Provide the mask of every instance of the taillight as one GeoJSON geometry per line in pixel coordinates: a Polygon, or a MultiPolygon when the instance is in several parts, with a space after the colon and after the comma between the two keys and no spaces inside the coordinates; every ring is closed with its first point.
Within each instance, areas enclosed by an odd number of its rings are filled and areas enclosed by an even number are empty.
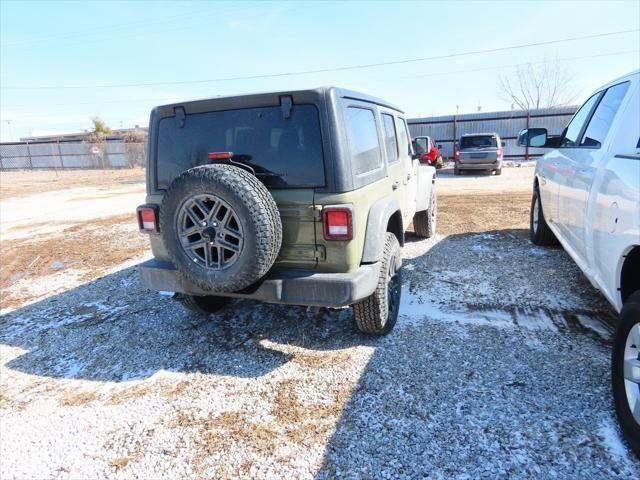
{"type": "Polygon", "coordinates": [[[502,147],[498,147],[497,152],[497,158],[498,160],[502,159],[503,155],[503,151],[502,147]]]}
{"type": "Polygon", "coordinates": [[[208,154],[208,158],[211,160],[216,160],[229,159],[233,157],[234,156],[233,152],[211,152],[209,153],[208,154]]]}
{"type": "Polygon", "coordinates": [[[155,234],[159,233],[158,222],[157,207],[153,205],[143,205],[138,207],[137,208],[137,217],[138,221],[139,229],[141,233],[155,234]]]}
{"type": "Polygon", "coordinates": [[[454,159],[458,160],[460,155],[459,149],[455,148],[454,151],[454,159]]]}
{"type": "Polygon", "coordinates": [[[352,209],[349,207],[325,207],[323,210],[323,222],[324,240],[350,240],[353,238],[352,215],[352,209]]]}

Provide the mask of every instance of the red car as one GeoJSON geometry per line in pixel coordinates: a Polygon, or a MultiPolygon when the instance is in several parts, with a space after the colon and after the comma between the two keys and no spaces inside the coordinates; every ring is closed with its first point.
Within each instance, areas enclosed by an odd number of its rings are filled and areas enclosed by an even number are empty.
{"type": "Polygon", "coordinates": [[[426,163],[437,168],[443,168],[443,159],[440,150],[442,145],[435,145],[430,136],[418,136],[413,139],[413,146],[415,153],[420,155],[419,158],[421,163],[426,163]]]}

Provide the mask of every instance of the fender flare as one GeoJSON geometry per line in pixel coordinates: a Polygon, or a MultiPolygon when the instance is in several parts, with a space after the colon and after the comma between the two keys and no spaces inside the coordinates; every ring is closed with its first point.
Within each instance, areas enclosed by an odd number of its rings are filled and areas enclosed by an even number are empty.
{"type": "Polygon", "coordinates": [[[371,207],[368,214],[364,245],[362,259],[362,263],[370,263],[380,261],[382,256],[385,239],[385,235],[390,218],[397,213],[401,223],[401,237],[399,241],[402,246],[403,242],[405,227],[402,220],[401,207],[396,197],[385,197],[375,202],[371,207]]]}

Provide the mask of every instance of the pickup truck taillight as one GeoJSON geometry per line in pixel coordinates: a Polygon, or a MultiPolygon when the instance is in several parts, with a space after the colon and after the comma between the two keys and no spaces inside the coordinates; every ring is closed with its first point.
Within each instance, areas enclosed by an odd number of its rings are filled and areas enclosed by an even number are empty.
{"type": "Polygon", "coordinates": [[[155,234],[159,234],[157,206],[153,205],[143,205],[138,207],[137,208],[137,216],[140,233],[155,234]]]}
{"type": "Polygon", "coordinates": [[[500,145],[497,150],[497,159],[500,160],[503,158],[503,149],[500,145]]]}
{"type": "Polygon", "coordinates": [[[340,240],[345,241],[353,239],[352,212],[352,208],[350,207],[334,206],[336,207],[325,207],[322,212],[323,222],[323,231],[325,240],[340,240]]]}
{"type": "Polygon", "coordinates": [[[455,148],[454,151],[454,159],[458,160],[460,155],[459,149],[455,148]]]}

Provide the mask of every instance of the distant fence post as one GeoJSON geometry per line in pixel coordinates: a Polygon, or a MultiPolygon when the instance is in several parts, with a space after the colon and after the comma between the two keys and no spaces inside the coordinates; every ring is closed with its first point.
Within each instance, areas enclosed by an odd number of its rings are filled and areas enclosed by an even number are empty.
{"type": "Polygon", "coordinates": [[[456,139],[457,121],[457,117],[454,113],[453,118],[453,146],[452,144],[453,151],[452,149],[453,156],[455,159],[456,139]]]}
{"type": "Polygon", "coordinates": [[[26,145],[28,158],[29,166],[30,169],[33,170],[33,164],[30,150],[29,146],[29,142],[27,142],[26,145]]]}
{"type": "Polygon", "coordinates": [[[63,157],[62,155],[60,143],[60,140],[58,140],[57,143],[59,157],[61,168],[65,168],[64,165],[63,157]]]}
{"type": "MultiPolygon", "coordinates": [[[[531,113],[530,115],[530,110],[527,110],[526,125],[526,129],[529,129],[530,127],[530,119],[531,113]]],[[[525,147],[525,161],[528,161],[529,157],[529,150],[528,141],[525,147]]]]}

